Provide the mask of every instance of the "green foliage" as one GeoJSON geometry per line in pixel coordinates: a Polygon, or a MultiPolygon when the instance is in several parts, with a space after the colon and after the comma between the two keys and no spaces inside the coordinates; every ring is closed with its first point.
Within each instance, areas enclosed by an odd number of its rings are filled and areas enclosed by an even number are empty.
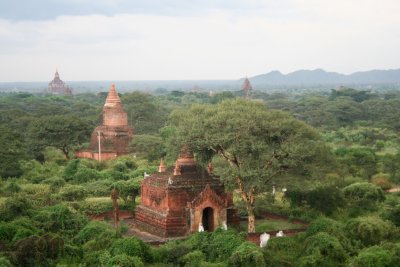
{"type": "Polygon", "coordinates": [[[279,238],[271,238],[268,242],[268,244],[263,250],[264,257],[266,264],[265,266],[292,266],[296,262],[299,257],[301,248],[301,244],[296,238],[290,237],[281,237],[279,238]]]}
{"type": "Polygon", "coordinates": [[[47,234],[39,237],[37,236],[31,236],[24,239],[18,241],[14,244],[12,256],[14,263],[20,266],[50,265],[53,261],[57,259],[63,252],[64,248],[64,240],[57,235],[51,234],[47,234]]]}
{"type": "Polygon", "coordinates": [[[374,246],[361,250],[359,254],[354,258],[350,262],[349,266],[352,267],[388,267],[395,266],[399,263],[397,259],[393,256],[391,252],[379,246],[374,246]]]}
{"type": "Polygon", "coordinates": [[[235,250],[229,258],[227,266],[232,267],[246,267],[248,266],[261,267],[265,266],[265,263],[263,255],[260,248],[256,246],[256,245],[252,243],[244,242],[235,250]]]}
{"type": "Polygon", "coordinates": [[[205,256],[201,251],[197,250],[190,252],[183,257],[184,266],[187,267],[200,267],[204,266],[202,264],[205,260],[205,256]]]}
{"type": "Polygon", "coordinates": [[[158,161],[166,155],[166,149],[163,141],[160,136],[150,135],[135,135],[135,136],[129,148],[130,152],[138,156],[146,159],[150,161],[158,161]]]}
{"type": "Polygon", "coordinates": [[[97,215],[106,212],[111,211],[113,208],[112,201],[110,197],[105,197],[107,198],[87,198],[83,201],[79,203],[79,210],[84,213],[90,215],[97,215]]]}
{"type": "Polygon", "coordinates": [[[132,257],[136,256],[143,260],[145,262],[149,262],[152,260],[149,246],[139,239],[135,237],[128,237],[130,238],[126,238],[118,240],[113,244],[110,251],[111,251],[111,255],[116,255],[125,254],[132,257]]]}
{"type": "Polygon", "coordinates": [[[5,257],[0,255],[0,266],[5,267],[13,267],[13,266],[9,260],[5,257]]]}
{"type": "Polygon", "coordinates": [[[344,196],[341,190],[334,185],[323,185],[310,190],[302,190],[298,188],[291,188],[285,193],[285,197],[289,200],[292,206],[300,206],[308,204],[311,207],[327,215],[331,214],[339,208],[343,206],[345,202],[344,200],[344,196]]]}
{"type": "Polygon", "coordinates": [[[93,125],[87,121],[77,116],[69,115],[53,115],[51,116],[46,116],[38,118],[31,123],[28,129],[29,147],[35,152],[37,157],[40,157],[47,146],[52,146],[62,151],[66,158],[69,158],[69,154],[73,146],[78,145],[88,139],[92,130],[93,125]]]}
{"type": "Polygon", "coordinates": [[[104,236],[110,238],[112,238],[116,236],[115,231],[110,225],[104,222],[95,221],[91,221],[83,227],[76,236],[75,235],[74,241],[79,244],[82,244],[94,239],[98,238],[99,235],[104,236]]]}
{"type": "Polygon", "coordinates": [[[4,203],[4,204],[0,209],[0,220],[4,220],[6,221],[11,220],[16,217],[19,216],[29,215],[29,212],[32,207],[32,204],[29,200],[25,194],[17,194],[12,197],[7,198],[4,203]]]}
{"type": "Polygon", "coordinates": [[[74,212],[65,204],[60,204],[51,206],[40,209],[35,215],[34,219],[39,223],[41,228],[47,231],[56,232],[63,230],[67,230],[69,231],[76,232],[87,223],[87,218],[79,214],[74,212]]]}
{"type": "Polygon", "coordinates": [[[67,185],[61,189],[59,193],[62,199],[68,201],[76,201],[81,200],[85,198],[87,193],[86,192],[85,188],[83,186],[75,185],[67,185]]]}
{"type": "Polygon", "coordinates": [[[359,217],[349,220],[346,224],[345,229],[348,237],[354,240],[360,241],[362,245],[367,246],[375,245],[385,240],[389,240],[398,236],[398,232],[392,223],[388,221],[385,221],[378,217],[374,216],[368,216],[364,217],[359,217]]]}
{"type": "Polygon", "coordinates": [[[378,160],[376,154],[372,149],[368,148],[349,148],[341,147],[337,149],[336,148],[335,153],[339,159],[342,164],[347,167],[348,171],[351,175],[356,176],[363,177],[364,179],[368,179],[372,177],[377,171],[377,164],[378,160]]]}
{"type": "Polygon", "coordinates": [[[110,266],[127,267],[143,267],[145,266],[142,261],[140,257],[134,256],[129,256],[125,254],[119,254],[109,259],[106,266],[110,266]]]}
{"type": "Polygon", "coordinates": [[[82,167],[78,169],[72,179],[72,181],[79,184],[94,180],[97,180],[101,178],[101,177],[100,173],[96,170],[82,167]]]}
{"type": "Polygon", "coordinates": [[[349,207],[350,215],[355,216],[362,214],[366,212],[375,210],[377,208],[377,204],[385,199],[383,192],[381,188],[371,183],[364,182],[362,183],[355,183],[343,188],[343,192],[348,203],[349,207]]]}
{"type": "Polygon", "coordinates": [[[304,246],[302,254],[304,256],[300,258],[299,266],[344,266],[345,263],[348,257],[346,252],[337,238],[324,232],[321,232],[309,237],[305,240],[304,246]]]}

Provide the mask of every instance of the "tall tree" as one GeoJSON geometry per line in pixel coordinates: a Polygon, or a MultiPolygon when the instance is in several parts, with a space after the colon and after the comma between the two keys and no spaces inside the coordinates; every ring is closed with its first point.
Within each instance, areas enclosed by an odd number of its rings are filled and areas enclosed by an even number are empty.
{"type": "Polygon", "coordinates": [[[261,103],[245,100],[235,99],[222,102],[216,105],[194,105],[188,110],[176,111],[171,114],[171,123],[177,127],[177,137],[179,141],[188,145],[196,154],[199,160],[205,163],[215,156],[221,159],[224,163],[220,170],[221,178],[227,186],[234,187],[239,190],[248,212],[248,232],[255,232],[255,217],[254,213],[255,199],[259,194],[271,189],[273,182],[279,183],[282,179],[289,177],[311,177],[317,169],[314,163],[318,160],[329,160],[328,150],[320,140],[318,134],[314,129],[284,112],[269,110],[261,103]]]}
{"type": "Polygon", "coordinates": [[[87,121],[80,119],[79,117],[67,115],[57,115],[55,116],[45,116],[38,119],[31,123],[28,130],[29,141],[29,146],[34,154],[37,156],[41,154],[44,148],[48,146],[52,146],[62,151],[67,159],[71,148],[89,140],[89,137],[93,127],[93,125],[87,121]]]}

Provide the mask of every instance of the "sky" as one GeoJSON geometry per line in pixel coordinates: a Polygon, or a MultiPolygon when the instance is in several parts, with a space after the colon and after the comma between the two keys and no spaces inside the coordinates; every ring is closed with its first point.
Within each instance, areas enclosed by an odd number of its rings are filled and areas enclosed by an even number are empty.
{"type": "Polygon", "coordinates": [[[400,69],[400,0],[157,0],[0,0],[0,82],[31,81],[48,81],[52,79],[56,68],[64,81],[111,80],[163,80],[238,79],[245,76],[252,76],[276,70],[286,73],[301,69],[323,69],[347,74],[374,69],[400,69]]]}

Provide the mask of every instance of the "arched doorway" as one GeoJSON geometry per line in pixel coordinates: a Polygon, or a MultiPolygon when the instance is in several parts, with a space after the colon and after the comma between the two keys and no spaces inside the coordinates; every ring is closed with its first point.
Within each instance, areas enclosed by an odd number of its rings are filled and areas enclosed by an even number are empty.
{"type": "Polygon", "coordinates": [[[208,208],[203,209],[202,216],[202,223],[205,231],[210,231],[208,232],[214,231],[214,210],[210,207],[206,207],[208,208]]]}

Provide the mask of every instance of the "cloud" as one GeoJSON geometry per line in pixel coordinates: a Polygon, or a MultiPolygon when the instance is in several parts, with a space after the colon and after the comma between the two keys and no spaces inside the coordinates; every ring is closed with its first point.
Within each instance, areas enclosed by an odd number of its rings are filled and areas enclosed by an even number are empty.
{"type": "MultiPolygon", "coordinates": [[[[20,20],[0,19],[0,81],[29,80],[48,80],[57,66],[65,80],[100,80],[169,79],[212,79],[235,78],[262,73],[276,69],[286,72],[304,68],[324,68],[328,70],[347,72],[377,68],[399,68],[400,55],[397,51],[400,44],[399,13],[400,3],[389,0],[376,1],[372,0],[330,1],[302,0],[268,1],[211,1],[194,1],[192,8],[188,3],[193,1],[171,1],[163,5],[164,1],[148,0],[142,8],[150,11],[145,12],[109,14],[75,15],[58,15],[51,20],[20,20]],[[171,10],[174,2],[177,10],[186,11],[185,15],[165,15],[166,10],[171,10]]],[[[139,2],[100,0],[98,6],[119,10],[121,3],[128,6],[139,2]]],[[[84,8],[90,1],[84,0],[60,1],[56,3],[67,3],[84,8]]]]}

